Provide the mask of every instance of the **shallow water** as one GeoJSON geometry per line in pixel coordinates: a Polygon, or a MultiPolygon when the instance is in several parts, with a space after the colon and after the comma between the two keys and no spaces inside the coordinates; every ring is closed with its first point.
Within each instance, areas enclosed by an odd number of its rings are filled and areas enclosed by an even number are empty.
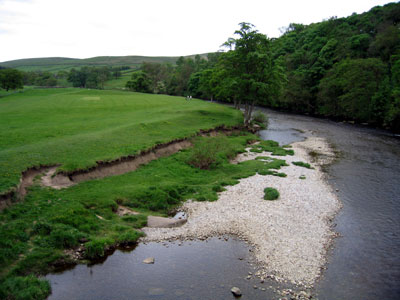
{"type": "Polygon", "coordinates": [[[229,290],[234,286],[239,287],[244,295],[241,299],[267,299],[273,296],[273,290],[268,288],[269,282],[261,284],[257,278],[246,279],[249,271],[254,274],[255,270],[251,263],[250,248],[244,243],[234,238],[224,239],[212,238],[205,241],[192,241],[168,243],[155,243],[139,244],[134,251],[129,252],[117,251],[107,258],[105,262],[91,266],[79,265],[73,269],[59,274],[51,274],[46,277],[52,284],[52,294],[49,299],[65,300],[76,299],[122,299],[230,299],[234,297],[229,290]],[[155,257],[155,264],[144,264],[143,260],[149,257],[155,257]],[[254,285],[266,288],[268,290],[254,289],[254,285]]]}

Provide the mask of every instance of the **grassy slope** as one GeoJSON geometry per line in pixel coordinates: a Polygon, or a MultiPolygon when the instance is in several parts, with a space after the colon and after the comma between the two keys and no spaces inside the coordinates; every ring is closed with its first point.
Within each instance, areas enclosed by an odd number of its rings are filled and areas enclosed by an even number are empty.
{"type": "MultiPolygon", "coordinates": [[[[83,66],[124,66],[139,67],[144,62],[167,63],[175,64],[175,63],[179,57],[172,57],[162,56],[158,57],[146,56],[99,56],[101,57],[96,57],[84,59],[64,58],[59,57],[39,58],[33,58],[23,59],[1,62],[0,65],[5,67],[14,68],[24,71],[35,71],[39,70],[56,72],[62,70],[68,70],[72,68],[79,68],[83,66]]],[[[206,54],[201,54],[201,56],[206,56],[206,54]]],[[[193,57],[193,55],[187,57],[193,57]]]]}
{"type": "Polygon", "coordinates": [[[228,126],[238,124],[241,119],[240,113],[232,109],[198,100],[187,102],[181,97],[133,93],[129,92],[71,89],[48,89],[44,90],[31,90],[0,98],[0,193],[18,184],[21,172],[31,166],[61,164],[61,169],[66,170],[82,169],[92,166],[99,160],[110,160],[123,156],[137,153],[156,144],[192,135],[200,129],[207,129],[223,124],[228,126]]]}
{"type": "Polygon", "coordinates": [[[132,73],[134,72],[133,70],[123,71],[121,77],[117,79],[113,79],[106,82],[104,88],[107,89],[124,89],[126,85],[127,81],[131,80],[132,73]]]}

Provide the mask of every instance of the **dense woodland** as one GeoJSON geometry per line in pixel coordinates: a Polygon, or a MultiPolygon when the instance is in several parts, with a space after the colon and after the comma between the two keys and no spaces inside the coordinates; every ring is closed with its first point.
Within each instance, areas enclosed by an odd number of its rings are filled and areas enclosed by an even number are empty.
{"type": "MultiPolygon", "coordinates": [[[[249,118],[253,106],[258,105],[341,120],[354,121],[400,131],[400,3],[393,3],[376,7],[363,14],[354,14],[346,18],[334,18],[310,25],[290,24],[280,38],[270,39],[257,31],[253,24],[241,23],[233,38],[229,38],[223,45],[224,51],[208,54],[207,58],[198,55],[194,58],[182,57],[178,59],[175,65],[168,63],[143,63],[140,70],[133,72],[131,80],[127,82],[126,88],[140,92],[187,96],[235,103],[236,107],[243,106],[245,110],[245,119],[249,118]]],[[[74,87],[103,88],[106,81],[120,76],[124,67],[84,67],[56,73],[44,72],[23,72],[24,83],[42,86],[57,86],[57,79],[67,79],[74,87]]],[[[1,75],[6,70],[0,70],[0,78],[7,78],[1,75]]]]}
{"type": "Polygon", "coordinates": [[[144,64],[139,72],[134,74],[127,86],[132,90],[175,95],[190,95],[201,98],[232,102],[242,101],[244,105],[256,104],[274,108],[344,120],[354,121],[388,128],[400,132],[400,3],[392,3],[381,7],[374,7],[369,12],[344,18],[331,18],[322,22],[309,25],[291,24],[280,38],[274,39],[263,38],[251,24],[242,23],[240,29],[235,34],[238,38],[230,38],[224,45],[229,51],[209,54],[208,60],[198,57],[194,59],[180,57],[176,66],[157,64],[144,64]],[[256,41],[256,45],[251,45],[250,40],[256,41]],[[247,78],[248,84],[244,83],[247,78]]]}

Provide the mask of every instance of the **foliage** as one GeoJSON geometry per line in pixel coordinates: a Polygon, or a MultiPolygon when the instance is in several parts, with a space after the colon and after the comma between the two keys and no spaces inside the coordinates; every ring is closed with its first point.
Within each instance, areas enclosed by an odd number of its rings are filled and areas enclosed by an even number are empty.
{"type": "Polygon", "coordinates": [[[23,75],[20,71],[13,69],[0,69],[0,87],[6,90],[7,91],[12,90],[19,89],[23,88],[23,75]]]}
{"type": "Polygon", "coordinates": [[[254,106],[260,103],[271,104],[273,100],[279,93],[282,80],[282,73],[279,65],[280,60],[273,61],[269,38],[254,29],[254,25],[244,22],[239,24],[241,28],[234,32],[239,38],[230,38],[223,45],[231,49],[225,56],[221,58],[221,65],[227,76],[235,81],[238,87],[234,90],[239,93],[238,97],[244,102],[245,106],[244,116],[246,125],[249,124],[254,106]]]}
{"type": "Polygon", "coordinates": [[[278,199],[280,195],[277,189],[270,187],[268,187],[264,189],[265,196],[264,194],[264,200],[274,200],[278,199]]]}
{"type": "Polygon", "coordinates": [[[132,72],[131,80],[126,83],[126,86],[129,90],[139,92],[145,93],[149,93],[151,90],[151,85],[152,85],[151,81],[144,71],[138,71],[133,73],[132,72]]]}
{"type": "Polygon", "coordinates": [[[188,160],[189,164],[197,168],[204,169],[209,169],[215,167],[223,161],[227,159],[233,159],[237,153],[234,148],[232,148],[226,137],[221,136],[219,137],[211,137],[200,139],[196,142],[194,147],[188,160]]]}
{"type": "Polygon", "coordinates": [[[44,280],[41,280],[32,275],[25,277],[12,277],[4,281],[0,286],[0,298],[3,299],[23,300],[44,299],[50,294],[51,290],[49,282],[44,280]]]}
{"type": "Polygon", "coordinates": [[[256,111],[252,116],[252,123],[254,123],[258,125],[263,129],[265,129],[268,127],[269,121],[268,116],[260,111],[256,111]]]}
{"type": "Polygon", "coordinates": [[[339,119],[346,119],[388,127],[396,131],[400,131],[400,122],[398,93],[395,66],[400,49],[400,30],[398,26],[400,3],[390,3],[382,7],[378,6],[363,14],[354,14],[346,18],[334,18],[309,25],[291,24],[280,38],[274,40],[271,45],[275,59],[283,59],[283,64],[288,81],[284,86],[282,95],[278,100],[275,107],[303,113],[314,114],[339,119]]]}
{"type": "Polygon", "coordinates": [[[74,69],[74,68],[69,72],[67,80],[72,83],[74,87],[104,89],[104,85],[107,80],[111,79],[111,72],[110,68],[106,67],[87,67],[85,66],[78,70],[74,69]]]}

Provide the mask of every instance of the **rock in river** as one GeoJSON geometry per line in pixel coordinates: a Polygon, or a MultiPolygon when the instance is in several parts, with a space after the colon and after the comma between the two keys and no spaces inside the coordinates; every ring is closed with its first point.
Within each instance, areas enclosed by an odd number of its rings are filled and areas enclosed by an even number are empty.
{"type": "Polygon", "coordinates": [[[154,264],[155,260],[153,257],[150,257],[145,259],[144,258],[143,263],[148,264],[154,264]]]}
{"type": "Polygon", "coordinates": [[[231,290],[231,291],[235,297],[240,297],[242,295],[241,290],[237,287],[233,287],[231,290]]]}

